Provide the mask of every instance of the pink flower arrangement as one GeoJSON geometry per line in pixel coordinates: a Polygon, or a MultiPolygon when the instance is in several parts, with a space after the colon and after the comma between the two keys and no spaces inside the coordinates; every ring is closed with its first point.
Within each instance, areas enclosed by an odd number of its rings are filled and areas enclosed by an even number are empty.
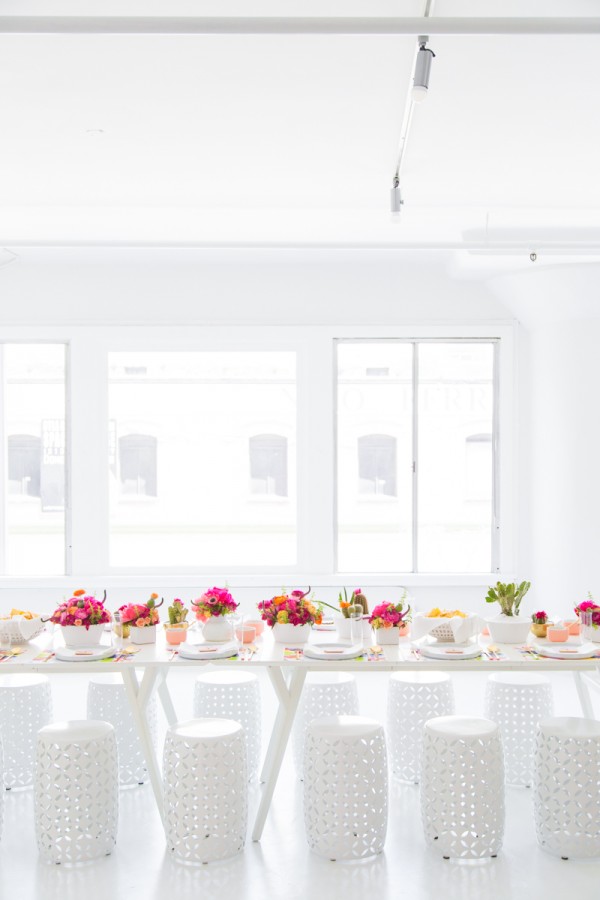
{"type": "Polygon", "coordinates": [[[600,626],[600,609],[593,599],[591,598],[575,606],[575,613],[579,616],[581,612],[592,611],[592,625],[596,627],[600,626]]]}
{"type": "Polygon", "coordinates": [[[370,624],[376,629],[381,628],[388,629],[392,627],[399,626],[410,621],[410,614],[411,610],[409,605],[404,611],[404,603],[402,599],[397,605],[391,602],[385,602],[378,605],[374,608],[369,620],[370,624]]]}
{"type": "Polygon", "coordinates": [[[538,611],[532,614],[532,622],[535,624],[546,624],[548,620],[548,614],[544,611],[538,611]]]}
{"type": "Polygon", "coordinates": [[[159,623],[159,618],[158,609],[164,601],[164,597],[158,605],[156,602],[158,595],[153,593],[146,604],[125,604],[119,608],[122,624],[137,627],[149,627],[159,623]]]}
{"type": "Polygon", "coordinates": [[[257,605],[262,619],[271,627],[277,624],[283,624],[302,625],[320,623],[322,619],[322,609],[307,599],[310,589],[306,593],[296,589],[289,594],[281,594],[269,600],[262,601],[257,605]]]}
{"type": "Polygon", "coordinates": [[[70,626],[85,627],[87,631],[91,625],[107,623],[111,620],[110,614],[103,604],[107,596],[105,591],[103,600],[97,600],[93,595],[86,595],[84,590],[77,590],[70,599],[59,605],[52,615],[49,620],[62,626],[70,626]]]}
{"type": "Polygon", "coordinates": [[[211,617],[222,616],[234,613],[239,605],[234,599],[229,591],[225,588],[214,587],[209,589],[204,593],[197,600],[193,600],[191,604],[196,614],[197,619],[204,621],[211,617]]]}

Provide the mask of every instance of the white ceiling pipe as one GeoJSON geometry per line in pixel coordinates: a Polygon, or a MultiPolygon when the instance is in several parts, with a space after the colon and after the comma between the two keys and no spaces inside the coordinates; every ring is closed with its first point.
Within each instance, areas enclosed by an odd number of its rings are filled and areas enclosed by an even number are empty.
{"type": "Polygon", "coordinates": [[[316,35],[416,35],[423,33],[431,35],[583,35],[600,34],[600,17],[595,17],[413,17],[409,18],[391,17],[293,17],[285,18],[263,17],[242,18],[237,17],[118,17],[0,16],[0,34],[181,34],[316,35]]]}

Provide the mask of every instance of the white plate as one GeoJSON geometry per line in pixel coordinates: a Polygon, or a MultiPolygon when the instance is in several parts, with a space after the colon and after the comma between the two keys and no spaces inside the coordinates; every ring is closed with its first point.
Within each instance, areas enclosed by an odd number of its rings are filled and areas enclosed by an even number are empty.
{"type": "Polygon", "coordinates": [[[211,643],[205,642],[196,644],[192,644],[187,642],[182,643],[179,648],[179,656],[183,658],[198,660],[228,658],[238,654],[238,648],[237,644],[230,641],[225,643],[211,643]]]}
{"type": "Polygon", "coordinates": [[[546,643],[536,642],[532,645],[534,650],[542,656],[550,658],[561,659],[583,659],[593,657],[600,647],[592,643],[585,643],[581,645],[574,645],[566,643],[546,643]]]}
{"type": "Polygon", "coordinates": [[[306,645],[304,648],[304,656],[313,659],[334,661],[339,660],[349,660],[363,655],[365,651],[363,647],[359,645],[350,645],[343,643],[319,643],[321,644],[306,645]]]}
{"type": "Polygon", "coordinates": [[[60,647],[55,652],[55,658],[62,661],[77,662],[82,662],[99,661],[110,658],[116,655],[116,649],[113,647],[102,647],[97,646],[92,648],[74,648],[60,647]]]}
{"type": "Polygon", "coordinates": [[[476,643],[463,644],[443,643],[430,643],[426,639],[423,643],[419,642],[415,642],[414,646],[419,649],[422,655],[431,658],[440,660],[467,659],[477,658],[482,654],[482,648],[476,643]]]}
{"type": "Polygon", "coordinates": [[[325,619],[319,624],[313,625],[313,630],[318,631],[336,631],[336,625],[333,619],[325,619]]]}

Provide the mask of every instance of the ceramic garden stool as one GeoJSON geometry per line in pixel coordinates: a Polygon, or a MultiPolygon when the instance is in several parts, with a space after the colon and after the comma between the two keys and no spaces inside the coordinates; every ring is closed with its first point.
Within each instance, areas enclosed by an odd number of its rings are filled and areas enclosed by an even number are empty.
{"type": "Polygon", "coordinates": [[[380,853],[384,847],[387,828],[388,804],[387,761],[384,727],[372,719],[356,716],[332,716],[313,720],[307,728],[305,744],[304,769],[304,812],[306,836],[310,849],[319,855],[331,860],[357,860],[380,853]]]}
{"type": "MultiPolygon", "coordinates": [[[[142,784],[149,780],[145,759],[125,687],[119,674],[101,674],[90,677],[87,696],[87,718],[110,722],[114,727],[117,740],[120,784],[125,786],[142,784]]],[[[156,745],[157,719],[156,697],[152,696],[146,708],[152,742],[156,745]]]]}
{"type": "Polygon", "coordinates": [[[52,707],[51,690],[48,680],[45,676],[31,675],[10,675],[0,678],[0,733],[4,750],[4,766],[3,783],[7,790],[32,786],[34,782],[36,751],[36,738],[38,730],[52,720],[52,707]]]}
{"type": "Polygon", "coordinates": [[[389,679],[387,717],[387,737],[392,771],[397,778],[405,782],[419,783],[420,775],[424,724],[428,719],[454,714],[454,694],[452,682],[447,674],[439,672],[393,673],[389,679]]]}
{"type": "Polygon", "coordinates": [[[562,858],[600,858],[600,721],[566,717],[544,719],[539,723],[536,740],[534,771],[534,813],[538,844],[546,851],[562,858]]]}
{"type": "Polygon", "coordinates": [[[489,676],[486,687],[484,716],[498,723],[500,727],[504,754],[506,784],[530,787],[533,782],[533,764],[537,726],[541,719],[553,716],[553,701],[551,685],[546,678],[534,674],[520,673],[497,673],[489,676]]]}
{"type": "Polygon", "coordinates": [[[293,757],[298,777],[303,778],[304,748],[307,727],[316,718],[345,715],[359,715],[359,703],[355,677],[349,673],[334,673],[320,672],[307,675],[294,723],[292,735],[293,757]]]}
{"type": "Polygon", "coordinates": [[[166,733],[163,766],[166,840],[168,850],[177,861],[191,865],[198,865],[230,857],[240,852],[245,845],[248,801],[246,743],[243,727],[237,721],[221,718],[200,718],[171,726],[166,733]]]}
{"type": "Polygon", "coordinates": [[[261,720],[261,700],[259,679],[254,673],[227,670],[198,675],[195,682],[193,712],[194,717],[222,717],[239,722],[243,727],[247,744],[247,762],[249,779],[257,774],[260,760],[262,727],[261,720]]]}
{"type": "Polygon", "coordinates": [[[437,849],[445,859],[474,859],[496,856],[501,848],[505,817],[503,756],[499,726],[489,719],[455,716],[433,718],[425,724],[421,776],[421,812],[426,841],[437,849]]]}
{"type": "Polygon", "coordinates": [[[118,783],[117,744],[114,728],[110,723],[90,720],[56,722],[41,729],[37,739],[37,761],[34,792],[35,826],[39,851],[44,860],[51,863],[73,865],[93,860],[110,854],[115,844],[118,820],[118,783]]]}

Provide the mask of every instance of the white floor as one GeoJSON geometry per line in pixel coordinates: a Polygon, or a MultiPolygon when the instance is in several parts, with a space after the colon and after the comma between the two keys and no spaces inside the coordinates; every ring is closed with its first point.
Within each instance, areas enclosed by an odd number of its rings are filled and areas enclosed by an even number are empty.
{"type": "MultiPolygon", "coordinates": [[[[302,816],[302,787],[295,777],[289,751],[261,843],[248,842],[243,854],[231,861],[197,868],[182,867],[166,857],[159,818],[149,786],[121,790],[119,839],[114,854],[97,863],[73,870],[39,863],[33,828],[33,800],[31,791],[11,792],[4,795],[4,823],[0,849],[0,898],[20,900],[161,900],[169,895],[184,900],[218,896],[218,900],[264,900],[270,898],[304,898],[314,894],[349,900],[364,900],[369,897],[420,900],[442,897],[446,900],[543,900],[562,900],[570,895],[579,900],[600,899],[600,863],[563,862],[544,853],[536,846],[529,789],[507,789],[506,833],[503,851],[497,859],[471,865],[450,863],[425,847],[420,824],[418,787],[391,784],[389,831],[384,854],[366,863],[342,864],[322,860],[309,853],[305,844],[302,816]]],[[[56,718],[84,717],[86,679],[55,675],[53,682],[56,718]]],[[[359,686],[363,710],[378,719],[385,716],[386,676],[362,675],[359,686]]],[[[484,681],[481,676],[455,675],[458,711],[481,715],[484,681]]],[[[557,715],[581,715],[570,676],[560,674],[553,677],[557,715]]],[[[183,673],[170,684],[181,718],[190,718],[193,673],[183,673]]],[[[267,681],[263,686],[266,733],[275,708],[267,681]]],[[[251,819],[261,790],[255,784],[251,789],[251,819]]]]}

